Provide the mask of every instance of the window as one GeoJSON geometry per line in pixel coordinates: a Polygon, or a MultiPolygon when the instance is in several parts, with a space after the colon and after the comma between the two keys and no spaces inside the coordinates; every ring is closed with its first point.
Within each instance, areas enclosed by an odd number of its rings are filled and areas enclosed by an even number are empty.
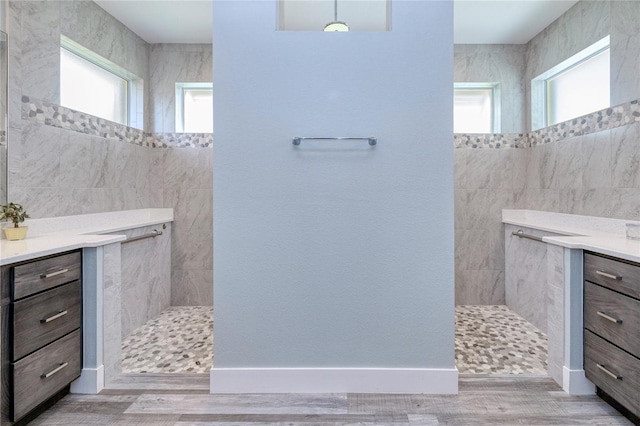
{"type": "MultiPolygon", "coordinates": [[[[278,29],[282,31],[322,31],[331,23],[341,23],[347,25],[337,25],[341,28],[334,31],[389,31],[391,22],[391,0],[360,0],[356,1],[348,0],[318,0],[310,1],[288,0],[278,0],[278,29]]],[[[333,31],[330,27],[326,31],[333,31]]]]}
{"type": "Polygon", "coordinates": [[[212,83],[176,83],[176,132],[197,133],[213,133],[213,96],[212,83]]]}
{"type": "Polygon", "coordinates": [[[133,126],[141,122],[141,111],[137,111],[131,98],[136,95],[142,96],[140,88],[141,82],[137,82],[134,75],[63,36],[61,40],[60,59],[60,102],[62,106],[122,124],[133,126]]]}
{"type": "Polygon", "coordinates": [[[532,80],[532,122],[534,130],[545,127],[608,108],[610,104],[610,59],[609,36],[532,80]]]}
{"type": "Polygon", "coordinates": [[[454,133],[496,133],[500,131],[499,110],[499,86],[495,83],[454,83],[454,133]]]}

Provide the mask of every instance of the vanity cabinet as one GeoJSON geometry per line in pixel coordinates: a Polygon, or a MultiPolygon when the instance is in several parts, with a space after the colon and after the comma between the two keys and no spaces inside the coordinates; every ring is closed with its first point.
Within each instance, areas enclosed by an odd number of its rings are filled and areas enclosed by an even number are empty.
{"type": "Polygon", "coordinates": [[[82,269],[82,259],[80,250],[2,267],[2,409],[3,420],[13,422],[28,419],[30,414],[68,391],[70,383],[80,376],[82,365],[82,287],[81,283],[82,269]]]}
{"type": "Polygon", "coordinates": [[[597,386],[599,395],[603,392],[635,416],[640,416],[640,400],[637,396],[640,392],[640,264],[630,262],[601,255],[585,252],[584,257],[584,366],[586,377],[597,386]]]}

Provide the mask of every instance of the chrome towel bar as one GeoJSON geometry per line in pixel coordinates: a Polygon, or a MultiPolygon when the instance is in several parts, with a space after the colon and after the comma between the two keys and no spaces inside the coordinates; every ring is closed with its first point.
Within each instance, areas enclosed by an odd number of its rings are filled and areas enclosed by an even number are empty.
{"type": "Polygon", "coordinates": [[[300,145],[302,140],[368,140],[369,145],[373,146],[377,144],[377,137],[293,137],[292,141],[293,145],[297,146],[300,145]]]}
{"type": "Polygon", "coordinates": [[[512,235],[515,236],[541,242],[544,242],[542,238],[542,237],[535,236],[527,234],[526,234],[521,230],[516,231],[512,232],[512,235]]]}
{"type": "Polygon", "coordinates": [[[129,238],[120,244],[124,244],[144,239],[157,237],[158,236],[162,235],[163,233],[162,231],[154,230],[151,233],[129,238]]]}

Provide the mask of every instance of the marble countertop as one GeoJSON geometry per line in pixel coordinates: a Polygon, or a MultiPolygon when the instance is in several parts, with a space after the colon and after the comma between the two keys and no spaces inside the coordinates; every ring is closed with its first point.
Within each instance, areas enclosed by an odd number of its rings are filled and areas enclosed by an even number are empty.
{"type": "Polygon", "coordinates": [[[61,217],[37,219],[25,221],[25,226],[29,227],[27,239],[19,241],[9,241],[5,239],[0,240],[0,265],[4,265],[80,248],[96,247],[126,240],[126,235],[103,235],[126,230],[164,223],[173,222],[173,209],[142,209],[124,211],[61,217]]]}
{"type": "Polygon", "coordinates": [[[626,238],[626,223],[640,224],[640,222],[589,216],[565,214],[530,210],[505,210],[503,212],[503,223],[544,231],[552,232],[559,235],[543,237],[543,242],[573,249],[581,249],[612,256],[640,263],[640,241],[626,238]]]}

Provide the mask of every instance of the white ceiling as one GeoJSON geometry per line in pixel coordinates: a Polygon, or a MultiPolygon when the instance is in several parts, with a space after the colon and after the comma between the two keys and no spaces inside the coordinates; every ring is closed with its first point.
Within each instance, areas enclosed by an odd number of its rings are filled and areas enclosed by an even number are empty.
{"type": "MultiPolygon", "coordinates": [[[[579,0],[454,0],[454,42],[462,44],[521,44],[527,42],[576,3],[579,0]]],[[[212,43],[212,0],[93,0],[100,6],[149,43],[212,43]]]]}
{"type": "Polygon", "coordinates": [[[212,0],[94,0],[97,4],[149,43],[212,43],[212,0]]]}
{"type": "Polygon", "coordinates": [[[577,0],[454,0],[454,42],[460,44],[521,44],[526,43],[579,1],[577,0]]]}

